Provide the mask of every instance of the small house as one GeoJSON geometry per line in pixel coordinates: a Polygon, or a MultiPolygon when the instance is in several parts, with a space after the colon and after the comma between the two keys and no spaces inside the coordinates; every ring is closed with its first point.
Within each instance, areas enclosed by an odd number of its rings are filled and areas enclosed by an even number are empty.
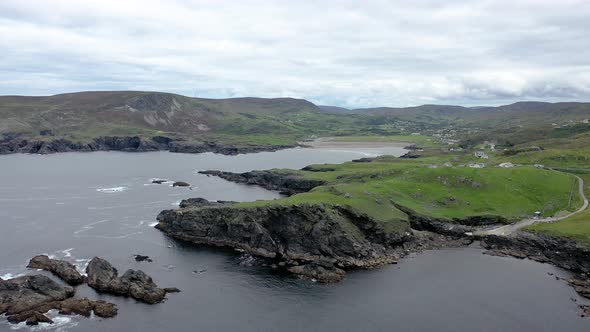
{"type": "Polygon", "coordinates": [[[534,216],[535,219],[537,219],[541,217],[541,213],[540,211],[536,211],[533,216],[534,216]]]}

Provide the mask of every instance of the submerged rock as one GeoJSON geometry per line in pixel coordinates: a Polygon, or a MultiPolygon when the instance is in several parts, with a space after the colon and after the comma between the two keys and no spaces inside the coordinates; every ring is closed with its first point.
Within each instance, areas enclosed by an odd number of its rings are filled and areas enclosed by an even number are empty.
{"type": "Polygon", "coordinates": [[[135,256],[134,254],[134,258],[136,262],[141,262],[145,261],[149,262],[153,262],[153,260],[148,256],[136,254],[135,256]]]}
{"type": "Polygon", "coordinates": [[[140,301],[150,304],[158,303],[163,301],[166,294],[166,290],[159,288],[147,274],[140,270],[127,270],[122,276],[118,277],[118,271],[107,261],[101,258],[94,257],[87,266],[86,271],[88,275],[88,285],[99,292],[108,293],[116,295],[128,296],[140,301]]]}
{"type": "Polygon", "coordinates": [[[32,258],[29,263],[27,267],[35,269],[42,269],[51,272],[69,284],[74,286],[79,285],[85,282],[85,278],[79,273],[74,265],[64,260],[60,260],[52,259],[45,255],[39,255],[32,258]]]}

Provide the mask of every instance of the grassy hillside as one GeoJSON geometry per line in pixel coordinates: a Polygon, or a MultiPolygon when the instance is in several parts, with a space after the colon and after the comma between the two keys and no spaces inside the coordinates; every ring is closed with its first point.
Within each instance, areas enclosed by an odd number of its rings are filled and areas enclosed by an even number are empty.
{"type": "Polygon", "coordinates": [[[389,157],[384,157],[372,162],[352,162],[336,165],[315,165],[299,171],[289,170],[274,170],[310,179],[320,179],[326,181],[326,185],[317,187],[310,192],[272,201],[261,201],[249,203],[243,203],[237,206],[257,206],[271,204],[289,204],[318,203],[349,206],[376,219],[392,230],[400,230],[407,226],[408,217],[396,207],[396,204],[409,208],[421,214],[450,221],[475,216],[491,215],[517,219],[532,215],[537,210],[542,211],[544,215],[554,215],[564,211],[573,211],[582,204],[579,197],[571,195],[576,179],[572,176],[564,173],[524,166],[507,169],[496,167],[478,169],[462,166],[433,168],[433,162],[440,162],[440,158],[430,158],[407,160],[389,157]]]}
{"type": "Polygon", "coordinates": [[[289,98],[264,99],[258,98],[208,99],[194,98],[168,93],[124,91],[82,92],[43,97],[0,96],[0,135],[20,133],[23,137],[45,140],[60,138],[76,141],[83,141],[100,136],[130,136],[135,135],[149,137],[161,135],[194,140],[207,140],[219,142],[282,145],[291,144],[314,135],[395,134],[399,132],[393,128],[385,131],[373,126],[358,115],[344,116],[322,113],[316,105],[304,100],[289,98]]]}
{"type": "Polygon", "coordinates": [[[28,139],[49,140],[60,138],[83,142],[99,136],[167,136],[199,141],[210,141],[247,144],[269,144],[278,145],[293,144],[298,140],[319,136],[405,136],[417,132],[427,136],[436,136],[441,139],[461,139],[468,145],[475,145],[485,140],[494,141],[501,145],[511,146],[548,138],[558,141],[577,135],[590,135],[589,125],[582,122],[590,117],[590,104],[580,103],[518,103],[499,107],[467,108],[459,106],[431,105],[403,108],[382,108],[345,111],[339,108],[324,106],[319,107],[305,100],[286,98],[265,99],[260,98],[204,99],[166,93],[131,91],[102,91],[73,93],[44,97],[0,96],[0,135],[17,133],[28,139]]]}

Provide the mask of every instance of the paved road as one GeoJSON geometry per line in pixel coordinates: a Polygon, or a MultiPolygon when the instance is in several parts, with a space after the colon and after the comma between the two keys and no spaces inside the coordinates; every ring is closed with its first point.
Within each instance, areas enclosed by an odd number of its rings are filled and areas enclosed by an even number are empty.
{"type": "Polygon", "coordinates": [[[548,222],[553,222],[568,218],[585,210],[588,206],[589,202],[584,192],[584,182],[582,178],[575,176],[578,180],[579,189],[579,193],[583,200],[583,204],[581,208],[576,211],[564,216],[558,217],[553,217],[538,219],[528,218],[513,224],[502,226],[496,228],[483,231],[479,231],[474,233],[474,235],[503,235],[505,236],[510,234],[521,228],[537,223],[548,222]]]}

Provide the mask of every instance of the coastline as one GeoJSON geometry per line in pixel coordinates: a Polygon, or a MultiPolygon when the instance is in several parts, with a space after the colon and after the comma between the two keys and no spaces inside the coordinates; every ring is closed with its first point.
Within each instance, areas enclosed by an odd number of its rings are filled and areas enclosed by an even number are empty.
{"type": "Polygon", "coordinates": [[[267,152],[272,152],[284,149],[297,147],[300,146],[296,144],[290,145],[237,145],[220,143],[212,141],[193,142],[182,139],[176,139],[164,136],[155,136],[151,138],[146,138],[138,136],[101,136],[93,139],[87,142],[77,142],[65,139],[39,140],[30,140],[18,136],[0,140],[0,155],[22,153],[27,154],[50,154],[66,152],[83,152],[106,151],[139,152],[167,151],[177,153],[205,153],[209,152],[226,155],[234,155],[250,153],[267,152]]]}
{"type": "MultiPolygon", "coordinates": [[[[356,141],[352,140],[348,141],[344,140],[339,140],[339,137],[320,137],[311,141],[299,142],[299,144],[314,148],[321,148],[360,149],[365,148],[370,149],[391,147],[402,148],[412,144],[411,142],[397,141],[387,141],[383,140],[381,141],[377,140],[373,141],[356,141]]],[[[375,138],[379,138],[377,135],[375,138]]]]}

